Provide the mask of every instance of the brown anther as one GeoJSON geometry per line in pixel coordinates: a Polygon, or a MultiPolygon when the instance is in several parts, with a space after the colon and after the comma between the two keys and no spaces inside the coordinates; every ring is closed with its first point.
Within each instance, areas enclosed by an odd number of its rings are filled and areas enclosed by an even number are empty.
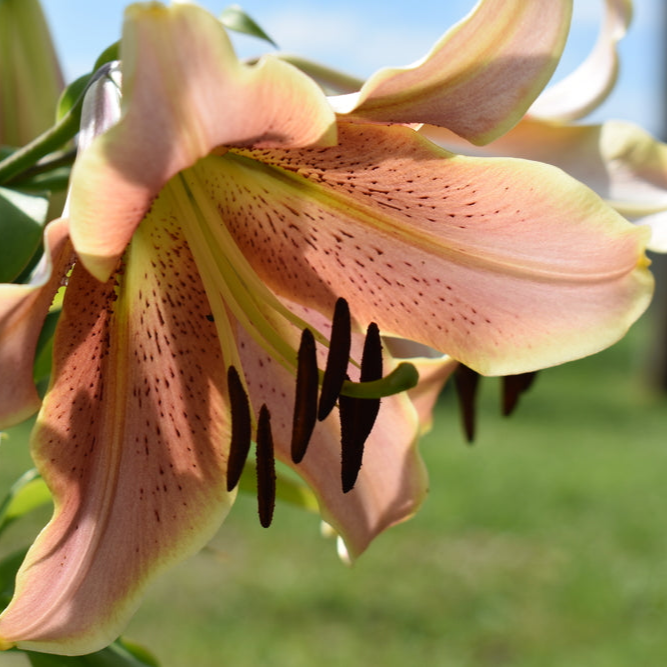
{"type": "Polygon", "coordinates": [[[536,372],[528,372],[520,374],[507,376],[503,376],[502,397],[502,413],[505,417],[511,415],[517,406],[520,395],[527,391],[531,386],[536,376],[536,372]]]}
{"type": "Polygon", "coordinates": [[[480,376],[477,372],[461,364],[459,364],[454,373],[455,387],[459,400],[459,405],[464,432],[469,443],[473,442],[475,436],[476,414],[476,404],[477,390],[480,376]]]}
{"type": "Polygon", "coordinates": [[[305,454],[317,420],[317,410],[318,384],[319,380],[315,339],[309,328],[303,329],[298,355],[298,361],[291,447],[291,458],[296,465],[301,462],[305,454]]]}
{"type": "Polygon", "coordinates": [[[351,321],[348,303],[344,298],[339,298],[336,303],[333,319],[329,350],[323,379],[318,411],[318,418],[321,422],[329,415],[335,405],[346,377],[351,343],[351,321]]]}
{"type": "Polygon", "coordinates": [[[362,356],[360,376],[360,382],[367,382],[381,379],[383,374],[382,343],[379,328],[376,323],[372,322],[367,329],[362,356]]]}
{"type": "Polygon", "coordinates": [[[251,416],[249,403],[247,395],[238,373],[234,366],[229,366],[227,374],[228,391],[231,410],[231,421],[232,431],[227,470],[227,490],[231,491],[237,486],[246,462],[251,442],[251,416]]]}
{"type": "MultiPolygon", "coordinates": [[[[345,494],[354,487],[362,465],[365,443],[371,432],[376,420],[380,407],[380,398],[361,398],[349,397],[341,394],[339,398],[342,452],[341,473],[342,489],[345,494]]],[[[383,369],[382,356],[382,346],[379,329],[375,323],[371,323],[368,328],[362,356],[360,380],[364,382],[374,381],[382,378],[383,369]]]]}
{"type": "Polygon", "coordinates": [[[257,477],[258,511],[261,525],[267,529],[271,524],[275,507],[276,485],[274,448],[270,422],[270,414],[265,404],[261,406],[258,420],[256,442],[256,463],[257,477]]]}

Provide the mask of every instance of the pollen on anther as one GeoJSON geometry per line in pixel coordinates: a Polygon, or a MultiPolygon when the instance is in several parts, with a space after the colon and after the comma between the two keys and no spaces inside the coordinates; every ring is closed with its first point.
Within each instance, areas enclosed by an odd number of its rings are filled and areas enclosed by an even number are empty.
{"type": "Polygon", "coordinates": [[[335,405],[346,377],[351,344],[351,321],[349,307],[345,298],[339,298],[336,303],[333,317],[330,344],[321,390],[318,412],[318,418],[321,422],[328,416],[335,405]]]}
{"type": "MultiPolygon", "coordinates": [[[[346,493],[353,489],[362,465],[365,444],[374,426],[380,407],[380,398],[359,398],[342,395],[339,397],[341,432],[341,448],[342,452],[341,469],[342,491],[346,493]]],[[[374,381],[382,378],[383,369],[382,356],[382,345],[379,329],[375,323],[371,323],[368,327],[362,357],[360,380],[364,382],[374,381]]]]}
{"type": "Polygon", "coordinates": [[[251,416],[248,398],[236,368],[230,365],[227,375],[229,399],[231,411],[232,434],[231,438],[227,471],[227,490],[232,491],[238,483],[247,459],[251,441],[251,416]]]}
{"type": "Polygon", "coordinates": [[[258,511],[261,525],[267,529],[271,524],[275,507],[276,485],[274,449],[270,420],[270,414],[266,405],[262,405],[258,419],[256,442],[256,463],[257,477],[258,511]]]}
{"type": "Polygon", "coordinates": [[[303,329],[298,355],[298,362],[291,446],[291,456],[294,463],[300,463],[305,454],[317,420],[318,372],[315,339],[309,328],[303,329]]]}
{"type": "Polygon", "coordinates": [[[471,369],[463,365],[459,365],[454,373],[455,387],[459,402],[461,416],[463,428],[468,442],[472,443],[475,437],[476,415],[476,402],[479,379],[479,374],[471,369]]]}

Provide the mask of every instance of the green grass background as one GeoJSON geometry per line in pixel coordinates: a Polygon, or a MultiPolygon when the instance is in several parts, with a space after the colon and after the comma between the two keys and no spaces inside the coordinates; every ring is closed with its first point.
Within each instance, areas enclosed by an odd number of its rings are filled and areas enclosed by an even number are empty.
{"type": "MultiPolygon", "coordinates": [[[[165,667],[274,666],[280,667],[384,665],[555,667],[617,667],[667,665],[667,437],[667,400],[649,391],[645,379],[647,358],[646,331],[638,331],[614,348],[592,358],[543,372],[511,420],[500,418],[498,381],[484,381],[477,442],[469,448],[461,437],[454,395],[446,391],[439,405],[435,428],[421,444],[431,477],[431,491],[422,511],[412,520],[382,535],[352,569],[338,561],[334,542],[320,537],[318,518],[279,504],[273,528],[264,531],[257,522],[254,498],[242,497],[209,548],[156,583],[125,635],[153,649],[165,667]]],[[[5,484],[28,465],[24,443],[16,435],[0,449],[0,483],[5,484]]],[[[11,528],[7,539],[18,544],[34,533],[48,512],[11,528]]],[[[22,656],[0,655],[0,667],[27,665],[22,656]]]]}

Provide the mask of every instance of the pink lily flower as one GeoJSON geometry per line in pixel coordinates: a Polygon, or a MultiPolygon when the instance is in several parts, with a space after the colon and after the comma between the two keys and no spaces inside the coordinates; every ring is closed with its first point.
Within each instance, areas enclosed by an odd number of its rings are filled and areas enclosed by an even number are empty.
{"type": "Polygon", "coordinates": [[[667,252],[667,146],[633,123],[620,120],[611,120],[600,124],[578,123],[603,102],[616,84],[619,66],[617,44],[625,35],[632,19],[632,2],[628,0],[606,0],[604,20],[596,43],[588,58],[571,74],[545,91],[530,107],[525,117],[508,132],[483,146],[476,146],[443,127],[424,126],[421,130],[424,136],[451,150],[469,155],[517,157],[555,165],[596,191],[609,205],[635,224],[645,225],[652,231],[648,248],[657,252],[667,252]]]}
{"type": "Polygon", "coordinates": [[[55,499],[54,517],[32,546],[18,575],[15,597],[0,618],[2,645],[63,654],[87,654],[117,637],[153,576],[201,548],[220,526],[235,497],[227,483],[230,445],[241,425],[304,478],[317,495],[322,515],[341,537],[351,559],[359,555],[379,532],[415,514],[428,484],[415,444],[435,394],[456,360],[486,374],[522,373],[591,354],[617,341],[646,308],[653,288],[644,253],[646,233],[626,222],[591,191],[554,167],[520,160],[455,156],[424,139],[410,124],[427,123],[447,127],[471,141],[491,141],[519,122],[552,74],[566,38],[572,2],[561,0],[483,0],[468,18],[448,32],[425,58],[409,68],[379,71],[352,97],[327,98],[309,76],[270,56],[251,66],[238,62],[222,26],[206,12],[189,4],[129,6],[122,39],[122,117],[81,152],[73,171],[67,216],[48,225],[46,264],[31,285],[0,285],[0,370],[1,426],[21,421],[41,406],[31,378],[38,329],[56,289],[67,279],[63,310],[56,334],[52,380],[32,437],[32,454],[55,499]],[[351,311],[351,379],[364,379],[365,331],[374,322],[383,335],[413,341],[450,355],[443,361],[414,360],[424,379],[414,391],[384,398],[352,490],[343,494],[339,481],[341,428],[336,410],[316,424],[303,460],[295,464],[291,450],[295,396],[303,329],[314,332],[318,376],[331,343],[331,315],[343,299],[351,311]],[[240,418],[246,396],[250,418],[240,418]]]}

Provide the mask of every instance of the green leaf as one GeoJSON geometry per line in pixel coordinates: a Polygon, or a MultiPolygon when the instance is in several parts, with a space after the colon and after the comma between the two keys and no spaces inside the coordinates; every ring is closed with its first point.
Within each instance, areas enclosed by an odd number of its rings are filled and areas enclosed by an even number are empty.
{"type": "Polygon", "coordinates": [[[225,27],[236,32],[249,35],[266,41],[276,48],[278,48],[277,44],[268,35],[242,8],[237,5],[232,5],[223,10],[219,20],[225,27]]]}
{"type": "Polygon", "coordinates": [[[25,652],[29,659],[32,667],[160,667],[157,659],[149,653],[146,649],[122,640],[118,640],[108,647],[100,651],[91,654],[80,656],[63,656],[27,651],[25,652]]]}
{"type": "Polygon", "coordinates": [[[2,242],[0,246],[0,283],[9,283],[16,279],[27,265],[41,243],[43,228],[48,213],[48,198],[43,195],[28,194],[0,187],[0,238],[2,242]]]}
{"type": "Polygon", "coordinates": [[[13,594],[15,582],[16,574],[20,566],[24,559],[28,549],[27,547],[6,556],[0,561],[0,605],[4,608],[9,602],[13,594]]]}
{"type": "Polygon", "coordinates": [[[48,379],[51,371],[52,361],[53,339],[57,322],[61,311],[58,309],[48,313],[43,326],[37,343],[35,359],[33,370],[33,377],[36,384],[48,379]]]}
{"type": "Polygon", "coordinates": [[[59,122],[66,114],[72,110],[85,90],[91,75],[87,74],[80,77],[66,87],[62,93],[58,101],[56,118],[59,122]]]}
{"type": "Polygon", "coordinates": [[[96,61],[93,68],[93,72],[97,72],[97,70],[105,64],[120,59],[119,54],[120,45],[120,41],[117,41],[105,49],[100,55],[96,61]]]}
{"type": "Polygon", "coordinates": [[[63,166],[48,172],[44,172],[16,183],[22,189],[20,190],[30,194],[42,194],[47,191],[52,192],[65,191],[68,187],[71,170],[71,166],[63,166]]]}
{"type": "Polygon", "coordinates": [[[35,469],[31,469],[22,475],[12,486],[0,505],[0,534],[15,520],[39,507],[43,506],[51,502],[51,495],[46,485],[35,469]]]}
{"type": "Polygon", "coordinates": [[[143,664],[147,665],[150,667],[160,667],[159,662],[155,656],[147,649],[140,645],[121,637],[117,641],[115,644],[123,648],[135,658],[139,660],[143,666],[143,664]]]}

